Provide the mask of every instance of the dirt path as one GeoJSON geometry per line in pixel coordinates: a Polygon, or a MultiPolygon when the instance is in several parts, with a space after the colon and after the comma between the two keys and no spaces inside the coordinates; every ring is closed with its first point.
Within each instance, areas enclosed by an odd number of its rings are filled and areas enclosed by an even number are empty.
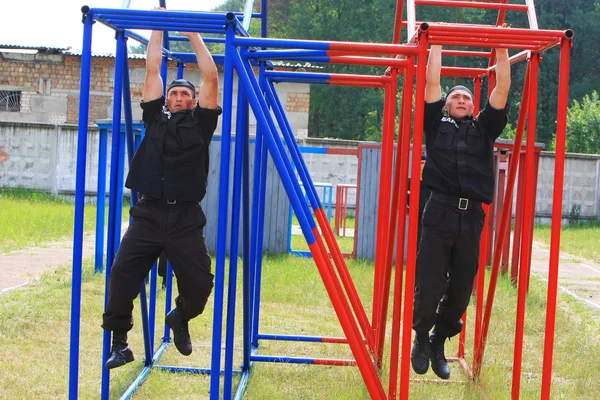
{"type": "MultiPolygon", "coordinates": [[[[563,252],[560,257],[559,272],[559,290],[567,293],[594,308],[600,312],[600,264],[584,258],[568,254],[563,252]]],[[[549,246],[539,242],[534,242],[532,250],[532,259],[531,272],[545,280],[548,278],[549,260],[549,246]]]]}
{"type": "MultiPolygon", "coordinates": [[[[0,269],[2,276],[0,283],[0,293],[13,290],[27,284],[33,279],[38,277],[44,272],[53,270],[60,266],[71,265],[73,257],[73,245],[72,240],[67,240],[63,241],[49,242],[42,247],[38,247],[15,251],[4,255],[0,255],[0,269]]],[[[84,258],[94,255],[95,239],[95,235],[88,235],[84,237],[83,252],[84,258]]]]}
{"type": "MultiPolygon", "coordinates": [[[[33,248],[17,251],[0,256],[0,269],[2,277],[0,281],[0,293],[11,291],[29,283],[33,279],[38,278],[42,272],[51,271],[60,266],[72,264],[72,240],[51,242],[42,247],[33,248]]],[[[600,311],[600,264],[583,258],[568,254],[562,253],[560,258],[559,279],[559,289],[600,311]]],[[[532,252],[532,272],[543,279],[547,279],[548,275],[549,255],[549,246],[539,242],[534,242],[532,252]]],[[[94,255],[95,235],[88,235],[84,237],[83,254],[84,259],[94,255]]],[[[123,233],[126,227],[122,228],[123,233]]]]}

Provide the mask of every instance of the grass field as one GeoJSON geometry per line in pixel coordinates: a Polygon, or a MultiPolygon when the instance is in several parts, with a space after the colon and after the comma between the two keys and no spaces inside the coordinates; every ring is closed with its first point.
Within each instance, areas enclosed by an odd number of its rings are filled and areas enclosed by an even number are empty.
{"type": "MultiPolygon", "coordinates": [[[[580,225],[568,225],[563,227],[561,231],[561,250],[566,251],[571,254],[593,260],[600,263],[600,223],[597,222],[580,225]]],[[[534,231],[534,239],[550,244],[551,230],[550,225],[536,225],[534,231]]]]}
{"type": "MultiPolygon", "coordinates": [[[[1,399],[30,398],[66,398],[68,388],[68,351],[71,290],[69,268],[65,267],[43,276],[37,283],[3,295],[0,307],[0,336],[4,339],[0,351],[0,395],[1,399]]],[[[343,335],[312,260],[290,256],[267,256],[265,260],[261,312],[261,333],[270,333],[333,336],[343,335]]],[[[553,399],[594,399],[600,388],[597,361],[600,357],[600,324],[597,316],[570,299],[560,296],[557,318],[553,399]]],[[[358,368],[258,363],[253,368],[245,399],[368,399],[358,368]]],[[[486,354],[481,385],[489,399],[509,399],[516,301],[516,291],[506,280],[500,280],[497,293],[486,354]]],[[[97,398],[100,386],[102,334],[100,327],[103,306],[104,276],[92,274],[92,264],[88,261],[85,266],[82,300],[80,372],[80,398],[97,398]]],[[[539,398],[545,313],[545,284],[533,278],[527,307],[522,388],[522,399],[539,398]]],[[[153,371],[134,399],[208,398],[209,378],[202,376],[153,371]]],[[[190,324],[195,349],[192,357],[182,357],[170,346],[160,363],[164,365],[175,365],[208,367],[210,363],[210,345],[213,297],[205,313],[190,324]]],[[[453,378],[465,383],[448,385],[413,382],[411,386],[411,399],[484,399],[477,385],[468,382],[457,365],[452,365],[453,378]]],[[[346,345],[279,342],[261,342],[260,354],[306,357],[337,358],[353,358],[346,345]]],[[[134,315],[137,323],[130,335],[130,342],[137,357],[136,361],[112,372],[111,398],[118,398],[143,367],[143,352],[138,303],[134,315]]],[[[349,268],[364,302],[370,303],[373,270],[371,262],[349,261],[349,268]]],[[[467,361],[471,359],[473,318],[468,318],[467,361]]],[[[241,338],[236,338],[235,366],[241,363],[241,338]]],[[[159,316],[163,311],[164,291],[158,291],[159,316]]],[[[449,355],[455,352],[457,339],[447,346],[449,355]]],[[[157,321],[157,338],[162,336],[162,318],[157,321]]],[[[238,306],[237,323],[239,329],[241,314],[238,306]]],[[[432,380],[436,377],[430,372],[425,377],[432,380]]]]}
{"type": "MultiPolygon", "coordinates": [[[[16,291],[0,294],[0,399],[45,399],[66,398],[68,393],[70,308],[71,296],[70,266],[65,266],[16,291]]],[[[264,255],[260,326],[261,333],[327,336],[344,336],[313,260],[283,255],[264,255]]],[[[480,383],[476,384],[467,379],[457,364],[452,364],[452,379],[461,383],[450,384],[411,382],[410,399],[510,399],[515,324],[516,290],[506,279],[499,279],[480,383]]],[[[557,316],[552,399],[597,399],[600,392],[600,373],[597,368],[600,357],[600,316],[567,296],[560,295],[557,316]]],[[[243,399],[369,399],[359,370],[354,367],[256,363],[243,399]]],[[[79,397],[83,399],[98,398],[100,392],[102,339],[101,318],[104,302],[104,275],[94,275],[91,259],[84,262],[81,312],[79,397]]],[[[527,301],[521,391],[521,399],[539,399],[540,395],[545,317],[546,285],[533,276],[527,301]]],[[[135,394],[134,399],[208,399],[209,377],[189,374],[174,374],[153,370],[147,380],[135,394]]],[[[170,346],[160,361],[162,365],[208,367],[210,363],[213,305],[212,295],[205,313],[189,323],[195,350],[191,357],[182,357],[170,346]]],[[[259,355],[353,359],[347,345],[274,341],[262,341],[259,355]]],[[[138,300],[133,314],[136,324],[130,335],[130,342],[137,360],[112,372],[110,398],[119,398],[143,367],[143,347],[138,300]]],[[[372,294],[373,264],[367,260],[348,260],[348,266],[369,317],[372,294]]],[[[470,310],[467,322],[466,360],[472,361],[474,312],[470,310]]],[[[237,332],[241,332],[241,276],[238,276],[236,319],[237,332]]],[[[241,364],[241,336],[237,334],[235,340],[234,366],[241,364]]],[[[164,315],[165,291],[157,290],[158,315],[164,315]]],[[[453,339],[447,346],[447,355],[455,355],[458,339],[453,339]]],[[[157,318],[157,346],[163,331],[163,318],[157,318]]],[[[382,377],[386,391],[388,379],[386,357],[382,377]]],[[[391,331],[388,324],[386,344],[390,343],[391,331]]],[[[433,373],[429,372],[423,378],[435,380],[433,373]]],[[[33,202],[30,209],[39,207],[33,202]]]]}

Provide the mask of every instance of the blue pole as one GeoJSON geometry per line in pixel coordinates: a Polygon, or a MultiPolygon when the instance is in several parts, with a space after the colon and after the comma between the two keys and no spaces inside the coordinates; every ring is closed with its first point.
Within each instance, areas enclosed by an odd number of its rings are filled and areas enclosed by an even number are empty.
{"type": "Polygon", "coordinates": [[[268,37],[268,0],[261,0],[261,9],[260,7],[261,15],[261,37],[265,38],[268,37]]]}
{"type": "Polygon", "coordinates": [[[243,138],[244,124],[246,119],[245,114],[246,106],[246,101],[243,86],[238,85],[237,102],[237,116],[234,167],[232,202],[231,234],[230,257],[229,280],[227,307],[227,324],[225,350],[225,365],[224,386],[223,398],[227,399],[231,398],[232,386],[232,375],[234,340],[235,317],[238,257],[240,210],[241,186],[242,172],[243,150],[244,143],[243,138]]]}
{"type": "Polygon", "coordinates": [[[177,79],[182,79],[184,74],[185,63],[178,61],[177,64],[177,79]]]}
{"type": "MultiPolygon", "coordinates": [[[[252,346],[258,347],[258,338],[260,314],[260,303],[262,272],[262,256],[264,233],[264,222],[266,191],[267,165],[267,150],[262,129],[258,124],[256,130],[257,134],[256,138],[255,153],[255,186],[257,195],[256,200],[257,205],[256,226],[253,230],[256,236],[255,255],[252,259],[254,263],[252,270],[252,283],[253,287],[252,302],[253,319],[252,326],[252,346]]],[[[260,71],[260,75],[264,74],[265,64],[261,62],[260,71]]]]}
{"type": "MultiPolygon", "coordinates": [[[[125,44],[123,37],[123,32],[117,32],[116,61],[115,65],[112,132],[111,165],[111,170],[109,204],[109,213],[107,247],[106,275],[105,292],[105,310],[108,302],[108,282],[112,266],[116,253],[117,245],[115,241],[117,237],[117,223],[120,227],[120,219],[121,213],[118,209],[122,201],[118,200],[119,192],[119,172],[123,173],[119,165],[120,163],[122,138],[120,126],[123,75],[123,55],[125,44]]],[[[110,352],[111,335],[109,331],[104,331],[103,340],[102,376],[101,399],[109,399],[110,372],[104,366],[110,352]]]]}
{"type": "Polygon", "coordinates": [[[244,106],[243,145],[243,165],[242,170],[243,174],[242,181],[243,233],[243,305],[243,358],[242,371],[248,371],[250,367],[249,359],[251,352],[250,343],[251,325],[249,309],[251,292],[250,257],[250,225],[249,192],[250,188],[249,173],[249,112],[248,103],[246,99],[244,106]]]}
{"type": "MultiPolygon", "coordinates": [[[[171,311],[172,299],[172,267],[170,262],[167,263],[166,280],[165,309],[165,315],[171,311]]],[[[164,327],[163,343],[170,343],[170,329],[165,322],[164,327]]]]}
{"type": "Polygon", "coordinates": [[[95,20],[90,16],[83,15],[83,36],[81,70],[80,100],[79,113],[76,182],[73,251],[71,311],[69,389],[69,399],[73,400],[78,398],[79,341],[80,337],[82,260],[85,190],[86,159],[89,107],[89,95],[91,68],[91,58],[92,26],[95,20]]]}
{"type": "MultiPolygon", "coordinates": [[[[223,111],[220,172],[218,224],[217,231],[217,249],[216,254],[214,308],[211,367],[210,400],[219,400],[220,381],[219,377],[221,352],[224,285],[224,278],[227,232],[227,209],[228,201],[231,130],[233,74],[233,66],[231,62],[231,57],[226,57],[224,69],[223,111]]],[[[225,54],[236,52],[231,45],[234,35],[234,25],[230,22],[227,26],[225,54]]]]}
{"type": "Polygon", "coordinates": [[[101,273],[104,269],[104,225],[106,197],[106,174],[108,131],[104,128],[99,129],[99,137],[98,178],[97,189],[96,220],[95,256],[95,273],[101,273]]]}

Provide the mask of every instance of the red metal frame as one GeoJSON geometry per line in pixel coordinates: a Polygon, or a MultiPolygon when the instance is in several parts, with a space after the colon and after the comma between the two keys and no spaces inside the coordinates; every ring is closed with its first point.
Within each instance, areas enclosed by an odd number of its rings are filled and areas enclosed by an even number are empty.
{"type": "MultiPolygon", "coordinates": [[[[448,358],[460,364],[469,378],[476,379],[480,376],[500,265],[505,274],[508,257],[513,194],[519,170],[512,270],[519,272],[512,388],[512,399],[519,398],[526,295],[529,279],[537,168],[539,152],[534,143],[535,138],[539,53],[558,44],[561,50],[556,159],[548,303],[542,386],[542,399],[549,399],[550,393],[561,219],[569,61],[572,30],[539,30],[532,0],[524,0],[525,4],[509,4],[507,0],[482,1],[407,0],[406,10],[407,20],[403,22],[404,1],[398,0],[393,44],[333,42],[328,52],[330,62],[389,67],[383,76],[346,75],[332,74],[329,84],[338,85],[384,88],[385,92],[377,229],[372,318],[368,319],[323,209],[314,210],[320,229],[313,230],[317,240],[310,248],[372,399],[407,399],[409,394],[410,360],[418,223],[424,95],[428,46],[432,44],[462,47],[443,51],[444,56],[477,57],[489,59],[487,68],[442,67],[441,75],[474,79],[476,108],[480,105],[482,78],[488,78],[488,97],[495,84],[495,47],[521,50],[509,58],[511,64],[528,59],[528,63],[515,139],[511,151],[497,159],[498,189],[494,205],[485,208],[487,224],[482,233],[479,272],[474,283],[476,296],[473,362],[470,369],[465,359],[466,328],[460,335],[457,357],[448,358]],[[416,22],[415,5],[480,8],[498,10],[497,25],[503,24],[507,10],[527,11],[530,29],[518,28],[509,29],[468,24],[431,24],[416,22]],[[388,393],[384,389],[380,377],[383,363],[395,245],[396,269],[394,275],[388,393]],[[393,158],[397,95],[397,76],[404,75],[398,141],[395,163],[393,158]],[[409,162],[410,153],[412,157],[408,231],[406,235],[406,215],[409,162]],[[486,265],[491,263],[490,280],[484,309],[486,265]],[[407,27],[407,41],[402,45],[400,35],[402,26],[407,27]],[[526,120],[528,124],[527,146],[523,149],[522,143],[526,120]],[[405,241],[407,245],[405,274],[403,268],[405,241]],[[477,51],[472,49],[483,48],[488,51],[477,51]]],[[[349,185],[338,185],[336,193],[336,235],[345,219],[349,185]]],[[[356,256],[356,239],[359,229],[360,196],[357,196],[354,250],[356,256]]],[[[360,145],[358,151],[359,163],[356,190],[360,193],[361,149],[376,145],[360,145]]]]}

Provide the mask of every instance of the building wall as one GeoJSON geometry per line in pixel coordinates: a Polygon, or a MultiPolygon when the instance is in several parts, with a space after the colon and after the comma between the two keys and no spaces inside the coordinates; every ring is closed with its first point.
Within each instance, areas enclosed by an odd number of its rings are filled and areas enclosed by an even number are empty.
{"type": "MultiPolygon", "coordinates": [[[[69,54],[26,54],[10,52],[0,52],[0,90],[21,91],[21,112],[0,111],[0,121],[33,122],[56,124],[78,124],[81,68],[81,56],[69,54]]],[[[114,57],[93,56],[92,61],[90,88],[90,102],[88,124],[93,125],[97,119],[111,119],[113,113],[114,57]]],[[[275,85],[287,113],[293,130],[301,136],[306,136],[308,123],[309,85],[288,83],[275,85]]],[[[141,109],[139,105],[142,98],[143,85],[145,77],[145,58],[135,55],[128,60],[130,72],[130,82],[133,119],[141,119],[141,109]]],[[[203,80],[197,64],[188,64],[185,69],[184,78],[199,84],[203,80]]],[[[170,62],[167,81],[176,79],[176,64],[170,62]]],[[[222,98],[223,80],[220,75],[219,91],[219,102],[222,98]]],[[[237,85],[235,82],[233,107],[235,116],[237,85]]],[[[255,132],[256,121],[251,118],[250,125],[251,132],[255,132]]],[[[216,131],[221,131],[220,124],[216,131]]]]}

